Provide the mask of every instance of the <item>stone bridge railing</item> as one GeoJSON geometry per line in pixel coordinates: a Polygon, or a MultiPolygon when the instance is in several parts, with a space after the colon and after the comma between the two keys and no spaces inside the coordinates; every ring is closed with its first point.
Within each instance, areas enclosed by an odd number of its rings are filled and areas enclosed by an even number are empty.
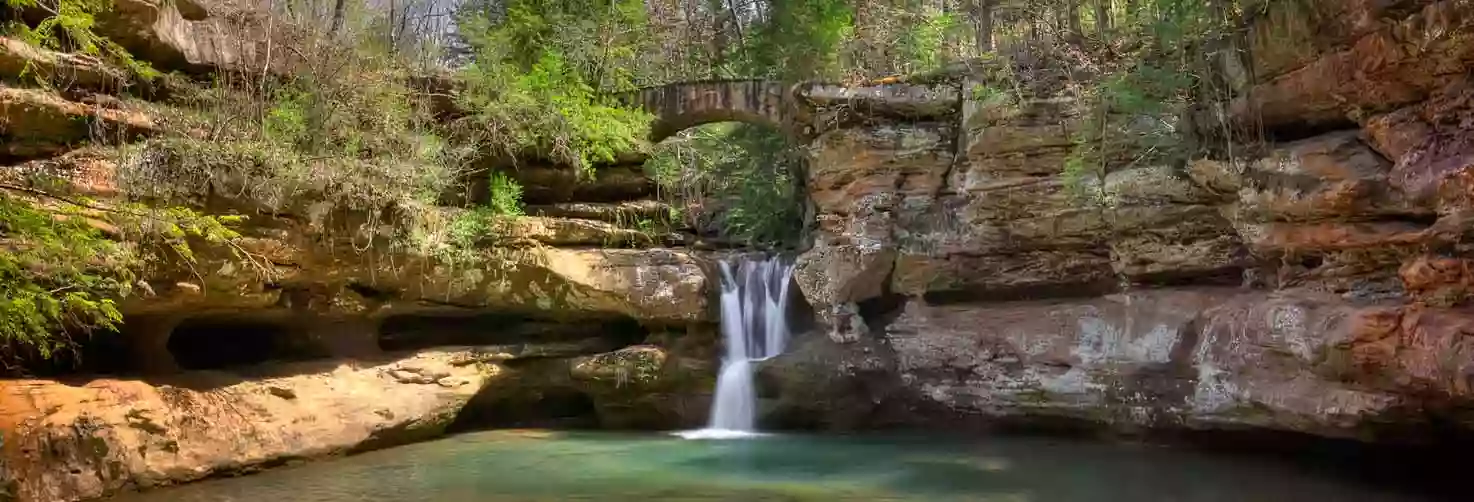
{"type": "Polygon", "coordinates": [[[658,142],[688,128],[710,123],[732,121],[768,125],[803,139],[851,122],[884,117],[907,120],[936,120],[949,118],[960,111],[960,92],[955,85],[914,85],[902,83],[855,86],[815,83],[793,84],[769,80],[729,80],[684,82],[646,88],[618,96],[620,102],[647,110],[656,116],[650,140],[658,142]]]}

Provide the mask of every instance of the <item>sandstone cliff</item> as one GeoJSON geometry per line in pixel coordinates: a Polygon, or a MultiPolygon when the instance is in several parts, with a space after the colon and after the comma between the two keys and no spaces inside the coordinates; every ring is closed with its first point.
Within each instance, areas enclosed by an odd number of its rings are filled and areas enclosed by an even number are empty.
{"type": "MultiPolygon", "coordinates": [[[[1055,91],[981,97],[970,91],[985,75],[944,83],[790,87],[758,82],[692,84],[686,91],[719,95],[694,105],[751,109],[697,109],[659,119],[667,130],[710,118],[780,120],[810,144],[806,184],[814,213],[812,246],[800,255],[797,282],[817,316],[817,332],[800,334],[791,353],[765,363],[759,381],[768,423],[779,426],[856,429],[888,425],[1054,423],[1114,430],[1251,429],[1373,440],[1426,439],[1471,428],[1471,381],[1469,223],[1470,7],[1463,1],[1325,2],[1270,3],[1222,62],[1235,89],[1218,107],[1226,124],[1255,129],[1266,142],[1176,165],[1113,165],[1108,175],[1082,180],[1094,195],[1083,200],[1061,172],[1085,120],[1081,96],[1055,91]]],[[[18,84],[0,87],[0,119],[7,183],[33,172],[61,173],[71,194],[106,200],[146,188],[135,180],[168,181],[172,198],[206,210],[251,213],[238,249],[201,247],[198,264],[153,269],[125,308],[126,325],[84,346],[84,367],[54,373],[57,378],[0,381],[0,499],[75,500],[416,440],[455,430],[499,426],[688,427],[703,421],[716,358],[710,253],[676,247],[684,239],[630,228],[627,222],[669,214],[637,168],[604,168],[591,183],[560,167],[536,166],[509,172],[526,186],[529,216],[506,220],[464,260],[453,264],[342,229],[433,229],[457,216],[455,208],[328,203],[322,186],[277,186],[227,168],[206,177],[171,164],[168,113],[155,101],[109,99],[107,92],[62,95],[18,84]],[[118,143],[138,149],[130,162],[100,151],[118,143]]],[[[264,30],[251,16],[226,16],[193,3],[129,1],[98,28],[162,68],[193,72],[260,64],[265,47],[217,44],[221,30],[264,30]]],[[[128,78],[94,61],[0,41],[0,74],[11,80],[25,66],[73,78],[81,89],[111,91],[128,78]]]]}
{"type": "Polygon", "coordinates": [[[1469,426],[1470,353],[1466,247],[1469,153],[1466,143],[1471,8],[1463,1],[1362,2],[1275,2],[1250,21],[1241,60],[1219,62],[1241,77],[1233,102],[1223,104],[1232,124],[1255,126],[1267,145],[1241,145],[1234,158],[1204,157],[1185,165],[1121,165],[1085,182],[1095,196],[1082,202],[1060,173],[1084,120],[1075,96],[1064,93],[976,97],[966,93],[954,112],[825,131],[814,143],[808,181],[818,213],[816,245],[800,257],[799,284],[824,321],[831,342],[814,342],[768,371],[779,417],[848,426],[916,419],[975,423],[1061,419],[1127,430],[1147,428],[1260,428],[1364,439],[1387,438],[1409,431],[1469,426]],[[816,399],[801,387],[851,393],[816,399]]]}
{"type": "MultiPolygon", "coordinates": [[[[131,295],[121,301],[122,326],[78,339],[80,360],[34,361],[28,379],[0,380],[0,500],[41,501],[79,500],[427,439],[452,431],[505,426],[561,426],[662,429],[694,426],[703,420],[714,374],[715,319],[706,272],[713,255],[678,245],[690,240],[669,228],[670,208],[654,198],[654,183],[637,167],[607,166],[589,180],[568,167],[525,163],[506,172],[523,184],[527,215],[487,221],[452,258],[445,253],[443,237],[469,211],[456,202],[486,203],[483,185],[437,205],[384,197],[403,181],[351,163],[306,165],[318,178],[291,178],[263,173],[260,159],[231,149],[218,133],[198,130],[170,94],[191,91],[174,76],[145,83],[92,57],[54,52],[0,37],[0,179],[15,196],[42,207],[70,199],[104,211],[138,201],[187,207],[208,214],[247,214],[234,242],[191,242],[192,260],[160,261],[140,270],[131,295]],[[358,178],[332,174],[347,169],[358,178]]],[[[296,63],[288,50],[269,51],[265,14],[215,3],[123,1],[98,19],[97,31],[157,68],[201,76],[263,67],[287,71],[296,63]]],[[[132,237],[99,218],[91,224],[127,244],[132,237]]]]}

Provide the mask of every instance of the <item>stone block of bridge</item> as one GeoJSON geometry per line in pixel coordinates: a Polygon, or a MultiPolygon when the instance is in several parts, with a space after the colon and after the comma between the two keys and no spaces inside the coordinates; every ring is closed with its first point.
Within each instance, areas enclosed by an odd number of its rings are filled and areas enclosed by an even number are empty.
{"type": "Polygon", "coordinates": [[[643,89],[620,97],[626,104],[640,107],[655,115],[650,140],[658,142],[684,129],[710,123],[733,121],[766,125],[786,130],[790,128],[793,100],[789,92],[790,86],[781,82],[764,80],[727,80],[677,83],[643,89]]]}

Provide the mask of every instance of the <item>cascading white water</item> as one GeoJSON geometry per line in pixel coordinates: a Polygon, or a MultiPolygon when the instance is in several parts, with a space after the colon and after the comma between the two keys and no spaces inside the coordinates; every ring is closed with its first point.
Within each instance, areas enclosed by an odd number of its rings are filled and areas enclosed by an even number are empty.
{"type": "Polygon", "coordinates": [[[749,436],[755,433],[756,397],[753,380],[753,363],[781,354],[785,350],[790,334],[786,316],[789,298],[789,290],[794,266],[779,259],[770,259],[761,261],[721,262],[721,330],[725,347],[725,355],[719,375],[708,427],[700,430],[681,433],[683,437],[705,439],[749,436]]]}

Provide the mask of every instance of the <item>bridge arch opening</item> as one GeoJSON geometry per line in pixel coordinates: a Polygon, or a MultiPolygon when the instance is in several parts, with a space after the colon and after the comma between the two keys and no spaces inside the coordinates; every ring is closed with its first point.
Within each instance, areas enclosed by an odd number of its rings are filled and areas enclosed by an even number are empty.
{"type": "Polygon", "coordinates": [[[720,122],[738,122],[774,128],[786,132],[790,132],[797,104],[790,91],[790,85],[779,81],[763,80],[712,80],[708,81],[684,82],[646,88],[621,96],[626,104],[644,109],[655,116],[651,131],[651,142],[660,142],[686,129],[720,122]]]}
{"type": "Polygon", "coordinates": [[[663,135],[644,166],[646,173],[656,181],[661,197],[673,204],[672,215],[697,233],[702,240],[712,244],[773,249],[796,249],[802,247],[805,231],[812,218],[805,182],[806,153],[803,144],[793,135],[770,121],[749,117],[744,120],[719,120],[733,116],[704,115],[687,119],[683,122],[668,121],[661,124],[670,127],[681,126],[663,135]]]}
{"type": "Polygon", "coordinates": [[[728,123],[739,123],[769,129],[782,134],[789,134],[784,125],[773,118],[745,110],[725,109],[713,109],[688,112],[667,117],[657,116],[651,126],[650,142],[659,143],[690,129],[708,125],[728,123]]]}

